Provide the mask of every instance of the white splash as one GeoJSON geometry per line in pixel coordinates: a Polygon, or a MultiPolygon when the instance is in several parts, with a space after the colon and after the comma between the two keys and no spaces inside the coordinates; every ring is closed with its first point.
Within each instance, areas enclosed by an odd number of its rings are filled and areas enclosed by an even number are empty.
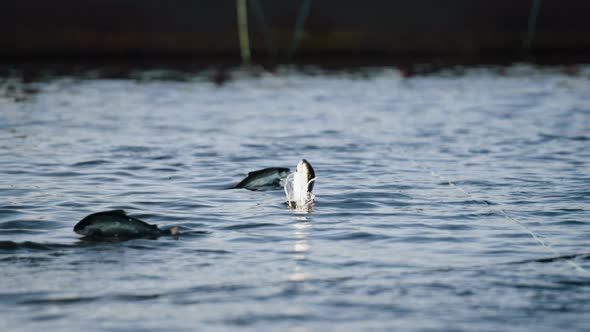
{"type": "Polygon", "coordinates": [[[290,174],[285,181],[284,189],[286,196],[287,202],[290,207],[298,209],[307,209],[313,206],[315,196],[312,192],[308,192],[309,184],[316,180],[315,176],[312,180],[307,181],[307,176],[304,172],[295,172],[290,174]]]}

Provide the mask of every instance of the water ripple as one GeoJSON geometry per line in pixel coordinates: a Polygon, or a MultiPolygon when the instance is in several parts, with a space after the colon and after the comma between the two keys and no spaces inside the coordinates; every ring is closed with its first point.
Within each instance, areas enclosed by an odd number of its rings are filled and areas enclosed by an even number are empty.
{"type": "Polygon", "coordinates": [[[79,331],[188,330],[288,330],[533,331],[586,330],[590,323],[587,273],[590,269],[588,165],[590,161],[588,66],[577,66],[578,75],[565,74],[564,67],[507,66],[447,68],[430,74],[405,77],[397,68],[360,68],[277,67],[273,74],[252,68],[192,68],[188,71],[135,68],[128,76],[118,68],[79,68],[65,75],[54,75],[51,68],[38,79],[19,69],[0,70],[0,266],[0,316],[4,331],[79,331]],[[282,190],[263,192],[225,189],[251,171],[267,167],[294,167],[302,157],[310,161],[316,171],[315,206],[308,211],[288,210],[282,190]],[[180,226],[180,236],[163,236],[156,240],[90,241],[71,231],[76,222],[92,212],[126,209],[131,215],[164,228],[180,226]],[[218,71],[227,71],[228,81],[219,86],[208,81],[218,71]]]}

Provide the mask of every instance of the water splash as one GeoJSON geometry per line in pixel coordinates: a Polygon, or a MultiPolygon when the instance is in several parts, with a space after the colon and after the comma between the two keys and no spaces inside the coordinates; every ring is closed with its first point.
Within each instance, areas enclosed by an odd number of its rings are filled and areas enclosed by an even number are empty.
{"type": "Polygon", "coordinates": [[[316,176],[307,182],[299,180],[299,178],[295,177],[295,173],[291,173],[285,180],[284,190],[286,195],[286,201],[289,207],[293,209],[309,211],[313,208],[315,196],[312,192],[308,191],[309,185],[316,180],[316,176]]]}

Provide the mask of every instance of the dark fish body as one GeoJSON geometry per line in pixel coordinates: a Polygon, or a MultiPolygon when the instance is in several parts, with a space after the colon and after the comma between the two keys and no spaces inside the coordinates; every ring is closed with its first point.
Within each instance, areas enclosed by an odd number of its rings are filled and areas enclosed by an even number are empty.
{"type": "Polygon", "coordinates": [[[285,179],[289,172],[289,168],[280,168],[274,167],[255,171],[248,173],[247,177],[235,186],[232,188],[242,188],[250,190],[262,190],[281,189],[281,180],[285,179]]]}
{"type": "Polygon", "coordinates": [[[161,230],[156,225],[152,225],[127,215],[124,210],[114,210],[110,211],[100,212],[89,215],[84,218],[74,226],[74,232],[91,238],[120,239],[147,238],[156,238],[163,235],[175,235],[178,231],[178,227],[174,227],[168,230],[161,230]]]}
{"type": "Polygon", "coordinates": [[[314,184],[315,174],[314,170],[310,163],[305,159],[302,159],[298,165],[296,169],[296,172],[301,173],[301,175],[305,180],[307,184],[307,192],[312,192],[314,184]]]}

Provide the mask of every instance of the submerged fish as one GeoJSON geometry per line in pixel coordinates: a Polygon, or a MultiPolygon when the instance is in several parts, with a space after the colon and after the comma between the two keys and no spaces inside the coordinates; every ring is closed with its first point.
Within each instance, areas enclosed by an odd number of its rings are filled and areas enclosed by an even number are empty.
{"type": "Polygon", "coordinates": [[[281,180],[284,180],[287,176],[289,172],[289,168],[278,168],[275,167],[271,168],[267,168],[260,170],[249,172],[246,178],[232,188],[244,188],[250,190],[264,190],[281,189],[281,180]]]}
{"type": "Polygon", "coordinates": [[[311,207],[313,204],[314,196],[312,192],[316,178],[314,170],[308,161],[303,158],[298,164],[294,173],[290,174],[285,182],[284,188],[287,199],[287,204],[292,208],[304,208],[311,207]]]}
{"type": "Polygon", "coordinates": [[[84,218],[74,226],[74,232],[91,238],[108,239],[122,239],[145,238],[156,238],[165,235],[178,235],[179,227],[174,227],[164,230],[158,228],[157,225],[152,225],[135,218],[128,216],[124,210],[114,210],[90,214],[84,218]]]}

